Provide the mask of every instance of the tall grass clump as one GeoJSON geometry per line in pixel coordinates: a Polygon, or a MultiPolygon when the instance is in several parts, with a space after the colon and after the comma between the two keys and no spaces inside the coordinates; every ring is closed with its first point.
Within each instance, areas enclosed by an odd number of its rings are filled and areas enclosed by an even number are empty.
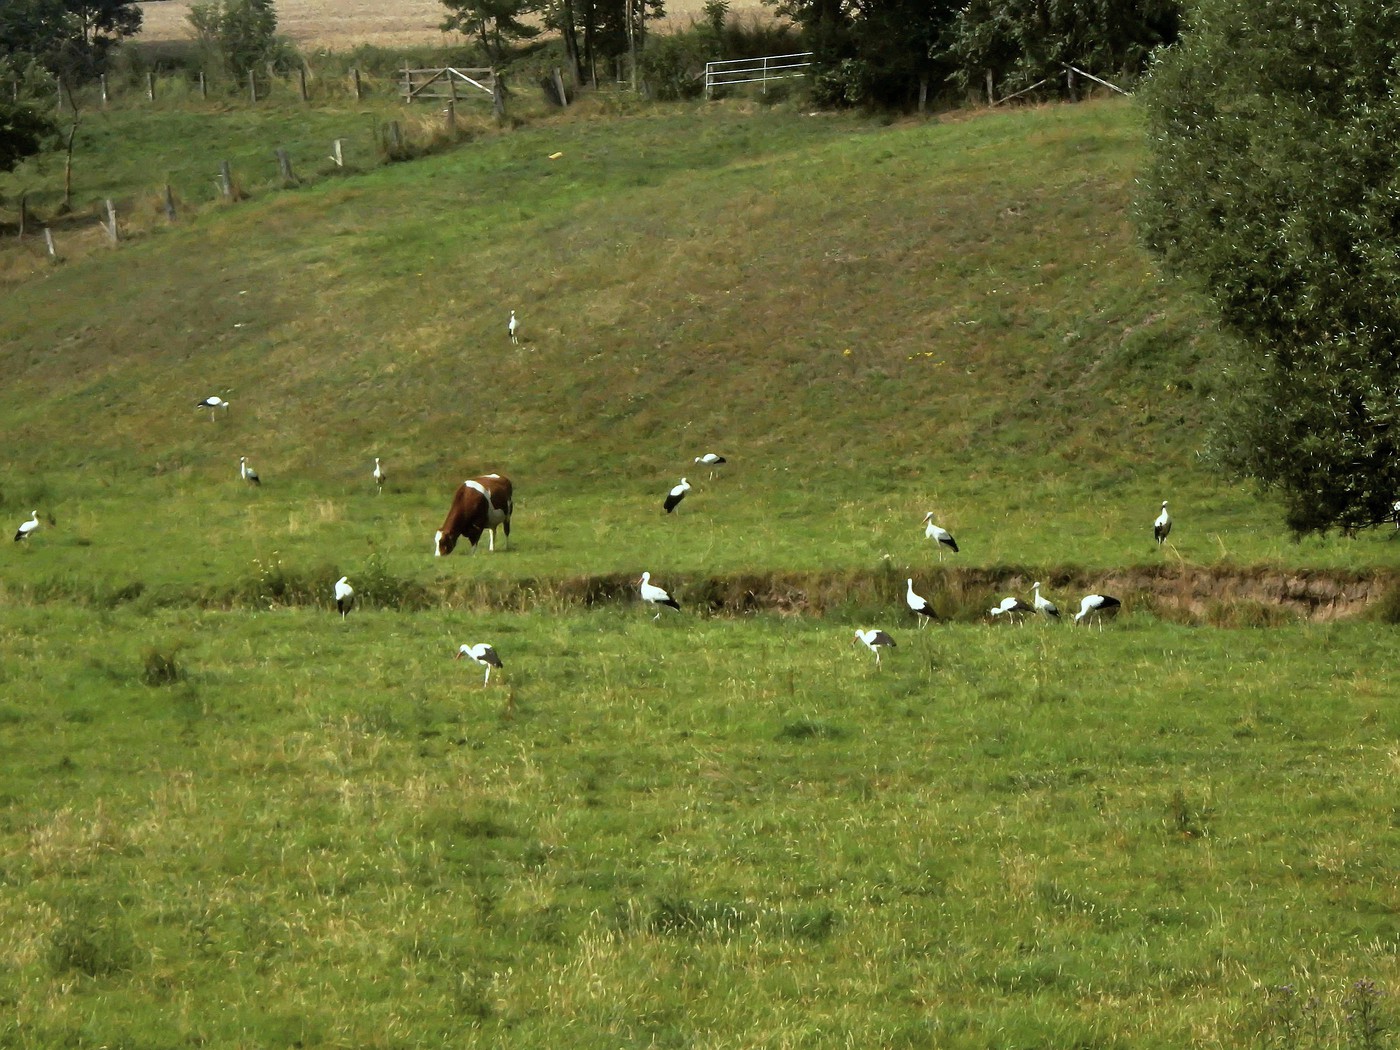
{"type": "Polygon", "coordinates": [[[133,934],[118,903],[80,894],[59,904],[59,921],[49,933],[46,954],[49,969],[56,977],[76,973],[92,978],[106,977],[130,970],[137,961],[138,953],[133,934]]]}
{"type": "Polygon", "coordinates": [[[184,680],[186,675],[179,662],[178,653],[182,647],[178,644],[166,647],[150,646],[143,651],[141,681],[149,687],[162,687],[176,684],[184,680]]]}

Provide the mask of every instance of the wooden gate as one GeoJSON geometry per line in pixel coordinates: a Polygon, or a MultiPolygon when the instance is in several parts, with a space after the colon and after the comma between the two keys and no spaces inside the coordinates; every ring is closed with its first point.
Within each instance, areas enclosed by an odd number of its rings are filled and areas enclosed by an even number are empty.
{"type": "Polygon", "coordinates": [[[405,101],[411,103],[417,100],[457,100],[480,92],[489,98],[494,96],[495,74],[491,68],[459,68],[448,67],[435,69],[404,69],[399,83],[401,95],[405,101]]]}

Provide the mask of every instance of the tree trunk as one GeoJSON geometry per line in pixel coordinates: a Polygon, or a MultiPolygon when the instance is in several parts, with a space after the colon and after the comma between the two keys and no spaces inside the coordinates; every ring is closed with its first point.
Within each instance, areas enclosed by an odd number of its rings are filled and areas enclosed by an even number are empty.
{"type": "Polygon", "coordinates": [[[73,157],[76,134],[79,126],[79,121],[75,119],[68,133],[65,149],[64,194],[62,210],[65,214],[71,210],[73,157]]]}
{"type": "Polygon", "coordinates": [[[581,85],[582,75],[573,7],[573,0],[561,0],[559,11],[560,30],[565,47],[568,69],[575,91],[581,85]]]}
{"type": "Polygon", "coordinates": [[[596,0],[582,0],[583,6],[584,54],[584,64],[591,72],[594,87],[597,87],[596,68],[596,57],[594,43],[596,27],[596,0]]]}

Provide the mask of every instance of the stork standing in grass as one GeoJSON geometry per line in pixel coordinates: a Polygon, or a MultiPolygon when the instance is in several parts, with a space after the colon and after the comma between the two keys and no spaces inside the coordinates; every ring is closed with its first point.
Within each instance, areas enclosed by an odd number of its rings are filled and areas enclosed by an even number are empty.
{"type": "Polygon", "coordinates": [[[663,504],[665,512],[669,514],[674,511],[685,497],[691,487],[684,476],[678,485],[671,488],[663,504]]]}
{"type": "Polygon", "coordinates": [[[515,311],[511,309],[508,325],[508,329],[510,340],[512,344],[518,344],[518,334],[519,324],[516,317],[515,311]]]}
{"type": "Polygon", "coordinates": [[[906,602],[911,611],[920,619],[921,628],[931,620],[935,621],[939,618],[931,603],[926,599],[915,592],[913,587],[912,578],[908,578],[907,585],[906,602]]]}
{"type": "Polygon", "coordinates": [[[1041,583],[1036,581],[1033,585],[1033,605],[1036,612],[1050,619],[1058,620],[1060,616],[1060,611],[1054,603],[1040,594],[1041,583]]]}
{"type": "Polygon", "coordinates": [[[377,493],[381,493],[385,479],[385,474],[381,466],[380,457],[375,457],[372,475],[377,488],[377,493]]]}
{"type": "Polygon", "coordinates": [[[951,534],[945,529],[933,522],[933,512],[929,511],[924,517],[926,537],[937,542],[941,561],[943,557],[943,548],[947,548],[956,554],[960,549],[951,534]]]}
{"type": "Polygon", "coordinates": [[[1082,598],[1079,612],[1074,615],[1074,622],[1079,623],[1092,618],[1098,621],[1101,631],[1104,618],[1116,615],[1121,607],[1121,601],[1114,597],[1097,593],[1092,593],[1082,598]]]}
{"type": "Polygon", "coordinates": [[[240,456],[240,476],[244,481],[256,486],[260,486],[260,478],[258,474],[247,462],[246,457],[240,456]]]}
{"type": "Polygon", "coordinates": [[[1172,529],[1172,520],[1167,509],[1168,501],[1164,500],[1161,505],[1160,513],[1153,523],[1153,532],[1154,538],[1159,547],[1165,542],[1172,529]]]}
{"type": "Polygon", "coordinates": [[[33,533],[39,529],[40,524],[36,510],[33,510],[29,520],[23,522],[18,528],[14,536],[14,541],[17,542],[28,539],[33,533]]]}
{"type": "Polygon", "coordinates": [[[853,641],[858,641],[866,646],[875,656],[878,669],[881,664],[881,648],[896,648],[896,643],[892,637],[882,630],[877,629],[861,630],[857,629],[854,634],[853,641]]]}
{"type": "Polygon", "coordinates": [[[679,603],[664,589],[650,583],[650,572],[644,572],[640,579],[640,595],[643,600],[658,608],[654,621],[659,621],[661,614],[661,607],[669,607],[679,612],[680,608],[679,603]]]}
{"type": "Polygon", "coordinates": [[[1009,620],[1018,615],[1023,616],[1031,609],[1024,602],[1013,596],[1007,596],[998,605],[989,609],[989,615],[993,617],[1006,616],[1009,620]]]}
{"type": "Polygon", "coordinates": [[[474,661],[477,665],[485,667],[485,675],[482,686],[488,685],[492,668],[501,669],[503,665],[498,654],[489,643],[478,643],[474,645],[463,644],[459,648],[454,659],[469,658],[474,661]]]}
{"type": "Polygon", "coordinates": [[[211,416],[211,421],[215,420],[217,409],[222,408],[226,410],[229,408],[229,402],[216,395],[212,395],[198,402],[195,407],[197,408],[210,410],[211,416]]]}
{"type": "Polygon", "coordinates": [[[355,603],[355,593],[353,588],[348,582],[348,576],[343,576],[334,584],[334,591],[336,606],[344,622],[355,603]]]}
{"type": "Polygon", "coordinates": [[[709,475],[712,480],[715,476],[716,468],[723,465],[727,462],[726,458],[713,452],[709,452],[702,456],[695,457],[694,462],[709,469],[709,475]]]}

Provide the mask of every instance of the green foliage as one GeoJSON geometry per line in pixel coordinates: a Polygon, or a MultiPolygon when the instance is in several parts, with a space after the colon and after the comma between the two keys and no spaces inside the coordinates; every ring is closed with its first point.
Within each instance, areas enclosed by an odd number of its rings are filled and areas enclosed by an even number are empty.
{"type": "Polygon", "coordinates": [[[117,41],[140,32],[142,11],[134,0],[7,0],[0,8],[0,58],[28,57],[39,61],[53,73],[71,78],[91,76],[105,68],[109,53],[117,41]]]}
{"type": "Polygon", "coordinates": [[[869,3],[847,5],[824,0],[784,0],[777,4],[779,12],[800,26],[807,49],[814,52],[814,100],[826,106],[909,107],[922,91],[937,90],[950,71],[943,56],[943,39],[960,5],[952,0],[875,0],[869,3]]]}
{"type": "Polygon", "coordinates": [[[0,99],[0,172],[12,171],[24,158],[40,153],[52,137],[57,134],[57,127],[49,116],[39,112],[31,106],[0,99]]]}
{"type": "Polygon", "coordinates": [[[278,58],[283,50],[277,39],[277,16],[273,0],[211,0],[193,4],[188,15],[200,51],[204,54],[207,64],[222,70],[236,80],[241,80],[249,73],[278,58]]]}
{"type": "Polygon", "coordinates": [[[1398,211],[1389,191],[1399,172],[1393,145],[1400,128],[1400,109],[1387,70],[1400,38],[1400,10],[1377,0],[1353,0],[1320,6],[1299,0],[1209,0],[1198,7],[1180,46],[1162,58],[1145,93],[1151,155],[1138,214],[1147,241],[1171,269],[1204,289],[1239,345],[1219,400],[1222,410],[1215,446],[1222,465],[1281,494],[1288,524],[1299,534],[1338,526],[1348,531],[1388,521],[1400,487],[1400,268],[1393,246],[1398,211]]]}
{"type": "Polygon", "coordinates": [[[640,73],[652,90],[654,97],[660,100],[693,99],[703,94],[704,84],[703,73],[707,62],[717,58],[717,43],[708,26],[696,29],[663,34],[654,34],[649,38],[640,59],[640,73]]]}
{"type": "Polygon", "coordinates": [[[543,9],[543,0],[441,0],[448,13],[440,27],[445,32],[459,32],[477,42],[490,65],[499,66],[504,63],[512,46],[521,41],[532,40],[540,34],[542,28],[531,18],[543,9]]]}
{"type": "Polygon", "coordinates": [[[1153,50],[1176,41],[1181,7],[1180,0],[1150,0],[1146,3],[1123,3],[1118,0],[1061,0],[1047,4],[1041,0],[973,0],[959,10],[947,35],[946,46],[955,77],[965,90],[981,91],[986,72],[992,73],[1000,95],[1019,91],[1045,79],[1050,82],[1049,92],[1057,94],[1064,90],[1067,63],[1097,75],[1132,82],[1144,68],[1153,50]]]}

